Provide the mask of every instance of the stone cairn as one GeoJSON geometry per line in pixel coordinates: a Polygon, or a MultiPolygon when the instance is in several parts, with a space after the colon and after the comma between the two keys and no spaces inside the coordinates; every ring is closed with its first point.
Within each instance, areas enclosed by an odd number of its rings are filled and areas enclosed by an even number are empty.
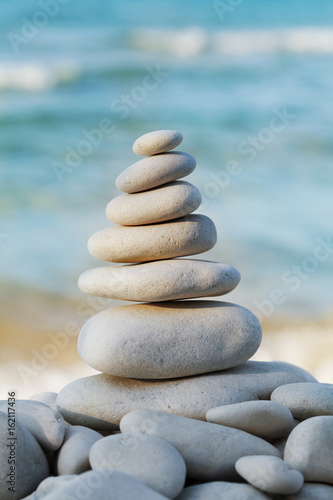
{"type": "MultiPolygon", "coordinates": [[[[248,361],[261,344],[261,327],[256,317],[242,306],[215,300],[191,300],[223,295],[233,290],[240,281],[240,273],[230,265],[186,257],[207,251],[215,245],[217,237],[214,222],[204,215],[192,214],[201,204],[201,195],[193,184],[178,180],[190,174],[197,164],[190,154],[172,150],[182,142],[182,135],[178,132],[165,130],[145,134],[133,144],[135,154],[146,156],[121,173],[116,182],[117,188],[125,193],[112,200],[106,208],[107,217],[117,225],[98,232],[89,239],[88,247],[92,255],[105,261],[130,264],[92,269],[80,276],[78,285],[82,292],[98,296],[141,303],[110,308],[93,316],[84,326],[79,336],[78,349],[83,360],[103,373],[74,381],[58,393],[43,393],[17,404],[17,432],[20,457],[20,482],[15,494],[4,489],[0,498],[19,499],[38,488],[26,500],[70,498],[133,500],[177,499],[182,500],[207,500],[220,498],[225,500],[304,499],[326,500],[333,497],[333,385],[319,383],[301,368],[285,363],[248,361]],[[49,477],[48,459],[53,476],[49,477]]],[[[0,451],[0,474],[5,484],[6,455],[0,451]]],[[[5,422],[4,407],[0,406],[0,420],[5,422]]],[[[1,430],[1,441],[6,442],[6,434],[1,430]]]]}

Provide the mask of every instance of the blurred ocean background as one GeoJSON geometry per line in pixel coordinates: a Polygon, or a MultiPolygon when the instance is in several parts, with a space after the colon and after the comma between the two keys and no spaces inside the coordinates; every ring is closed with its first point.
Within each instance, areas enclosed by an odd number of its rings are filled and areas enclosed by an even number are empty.
{"type": "MultiPolygon", "coordinates": [[[[171,0],[97,0],[15,0],[2,0],[0,22],[0,161],[1,197],[0,204],[1,316],[5,361],[16,369],[15,359],[25,356],[31,361],[31,348],[45,345],[44,332],[59,331],[69,320],[87,320],[77,313],[76,304],[86,300],[77,289],[77,276],[88,268],[104,265],[89,255],[85,244],[92,233],[110,224],[103,213],[109,200],[118,195],[114,182],[119,172],[138,159],[131,150],[133,141],[143,133],[164,128],[180,130],[185,137],[180,149],[196,156],[198,167],[187,180],[199,187],[205,200],[200,211],[213,219],[218,229],[218,243],[213,250],[201,257],[233,264],[243,274],[239,287],[226,298],[262,315],[268,329],[277,324],[287,340],[297,330],[299,343],[313,332],[321,356],[332,355],[332,342],[333,200],[333,131],[333,4],[331,0],[245,0],[241,1],[171,0]],[[106,120],[113,128],[101,133],[100,124],[106,120]],[[275,304],[271,301],[277,288],[280,292],[275,304]]],[[[286,349],[283,343],[273,354],[281,358],[286,349]]],[[[297,340],[292,353],[301,352],[297,340]]],[[[29,377],[33,388],[38,377],[29,377]]],[[[332,357],[325,363],[332,368],[332,357]]]]}

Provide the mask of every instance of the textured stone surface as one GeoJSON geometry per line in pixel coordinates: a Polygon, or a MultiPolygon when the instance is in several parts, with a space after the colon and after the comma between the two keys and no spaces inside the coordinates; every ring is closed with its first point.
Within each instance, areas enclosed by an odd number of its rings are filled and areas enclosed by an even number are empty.
{"type": "Polygon", "coordinates": [[[296,470],[290,470],[285,462],[278,457],[268,456],[244,456],[237,461],[235,465],[236,471],[248,482],[255,487],[267,493],[286,494],[290,494],[298,492],[303,485],[304,479],[301,473],[296,470]]]}
{"type": "Polygon", "coordinates": [[[236,287],[240,280],[240,273],[233,267],[226,264],[201,260],[187,259],[171,259],[139,264],[120,266],[104,267],[88,270],[80,276],[78,284],[81,291],[88,294],[115,299],[145,302],[154,302],[179,299],[222,295],[230,292],[236,287]]]}
{"type": "Polygon", "coordinates": [[[48,406],[54,410],[56,410],[56,403],[57,393],[53,392],[40,392],[42,393],[37,393],[29,397],[30,400],[38,401],[48,406]]]}
{"type": "Polygon", "coordinates": [[[145,483],[146,485],[169,498],[175,498],[180,492],[184,486],[186,474],[186,468],[185,463],[182,457],[176,449],[166,441],[155,436],[150,436],[146,434],[131,434],[121,433],[115,435],[106,437],[93,445],[90,451],[89,457],[91,465],[93,469],[116,469],[135,477],[145,483]]]}
{"type": "Polygon", "coordinates": [[[207,481],[222,480],[236,477],[235,464],[240,457],[248,455],[279,455],[278,450],[267,442],[248,433],[232,428],[158,411],[141,409],[125,414],[120,423],[121,432],[136,433],[144,433],[162,438],[167,441],[177,449],[184,459],[187,470],[187,477],[198,480],[207,481]]]}
{"type": "Polygon", "coordinates": [[[66,430],[63,444],[56,454],[55,459],[55,473],[59,475],[80,474],[90,469],[89,458],[89,453],[90,449],[95,442],[102,439],[102,435],[95,431],[86,427],[80,426],[68,426],[66,430]]]}
{"type": "Polygon", "coordinates": [[[249,400],[268,399],[275,388],[281,385],[293,382],[314,381],[312,376],[296,366],[281,362],[257,362],[249,361],[237,367],[212,374],[173,380],[155,381],[145,381],[116,377],[104,374],[100,374],[80,379],[69,384],[60,391],[57,400],[58,409],[69,423],[91,427],[97,430],[115,430],[120,420],[126,413],[139,408],[150,408],[197,419],[205,420],[205,415],[210,408],[249,400]]]}
{"type": "Polygon", "coordinates": [[[211,219],[203,215],[196,215],[192,214],[175,220],[162,223],[143,226],[117,226],[101,230],[91,236],[88,242],[88,250],[95,257],[105,261],[129,263],[142,262],[153,260],[159,260],[201,253],[207,251],[213,247],[217,240],[216,228],[211,219]]]}
{"type": "Polygon", "coordinates": [[[282,404],[270,401],[249,401],[245,402],[230,405],[222,406],[210,409],[206,415],[207,421],[232,427],[243,430],[259,437],[272,439],[284,436],[290,433],[294,426],[294,421],[291,412],[282,404]]]}
{"type": "Polygon", "coordinates": [[[133,164],[121,173],[116,180],[116,186],[121,191],[129,194],[148,190],[184,177],[192,173],[196,166],[196,161],[194,157],[187,153],[177,151],[177,152],[166,153],[148,157],[141,160],[133,164]]]}
{"type": "Polygon", "coordinates": [[[333,384],[303,383],[301,384],[289,384],[283,387],[277,389],[272,393],[271,398],[273,401],[277,401],[288,407],[295,418],[302,420],[316,416],[325,415],[333,415],[333,384]]]}
{"type": "Polygon", "coordinates": [[[0,412],[0,481],[1,487],[0,496],[1,500],[19,500],[33,492],[41,481],[47,477],[49,473],[48,464],[44,454],[40,446],[29,430],[15,420],[15,433],[16,441],[10,440],[8,430],[8,416],[6,407],[6,413],[0,412]],[[8,462],[8,458],[15,460],[13,464],[8,462]],[[7,475],[14,472],[15,474],[13,478],[7,475]],[[7,490],[12,486],[15,491],[7,490]],[[13,480],[12,484],[6,482],[13,480]]]}
{"type": "Polygon", "coordinates": [[[208,483],[196,485],[185,488],[177,498],[177,500],[269,500],[270,497],[247,484],[243,484],[224,482],[212,482],[208,483]]]}
{"type": "Polygon", "coordinates": [[[24,498],[23,500],[40,500],[44,499],[46,495],[53,492],[58,490],[71,480],[77,477],[74,475],[64,475],[60,476],[51,476],[45,479],[40,483],[35,491],[30,495],[24,498]]]}
{"type": "Polygon", "coordinates": [[[311,482],[311,481],[328,483],[333,484],[333,416],[317,416],[306,420],[300,423],[291,433],[288,438],[285,448],[284,455],[284,459],[290,468],[299,470],[303,475],[306,482],[311,482]]]}
{"type": "Polygon", "coordinates": [[[32,496],[24,500],[75,500],[73,499],[82,500],[110,499],[125,500],[167,500],[166,497],[161,495],[147,487],[145,484],[133,477],[118,471],[103,470],[99,471],[93,471],[91,470],[75,476],[61,476],[58,478],[53,478],[53,481],[43,486],[45,492],[38,496],[32,496]]]}
{"type": "MultiPolygon", "coordinates": [[[[48,406],[38,401],[28,400],[17,400],[15,406],[16,416],[20,423],[26,427],[32,434],[41,446],[44,451],[56,451],[62,444],[65,432],[65,423],[62,415],[48,406]]],[[[8,401],[0,401],[0,411],[7,412],[8,401]]]]}
{"type": "Polygon", "coordinates": [[[227,369],[248,360],[257,350],[261,341],[261,327],[257,318],[246,309],[227,302],[211,301],[183,301],[179,302],[166,302],[162,304],[144,304],[115,307],[101,312],[89,319],[80,332],[78,343],[78,351],[84,361],[94,368],[102,372],[117,376],[145,379],[155,379],[181,377],[227,369]]]}
{"type": "Polygon", "coordinates": [[[327,484],[315,483],[305,483],[301,490],[297,494],[287,495],[285,498],[288,500],[333,500],[333,487],[327,484]]]}
{"type": "Polygon", "coordinates": [[[141,136],[135,141],[133,145],[133,149],[134,153],[140,156],[144,156],[153,155],[165,152],[171,150],[175,148],[181,143],[183,139],[183,135],[179,132],[172,130],[160,130],[156,131],[150,132],[141,136]]]}
{"type": "Polygon", "coordinates": [[[165,185],[146,191],[134,194],[124,194],[117,197],[110,201],[106,209],[106,215],[113,223],[124,225],[141,225],[161,222],[182,217],[187,215],[194,211],[200,206],[201,200],[201,195],[198,189],[193,185],[184,181],[175,181],[165,185]]]}

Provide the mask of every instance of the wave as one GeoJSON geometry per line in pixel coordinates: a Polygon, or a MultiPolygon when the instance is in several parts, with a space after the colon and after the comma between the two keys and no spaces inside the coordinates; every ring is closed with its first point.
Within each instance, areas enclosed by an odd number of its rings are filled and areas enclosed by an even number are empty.
{"type": "Polygon", "coordinates": [[[315,27],[284,29],[264,30],[220,31],[210,32],[195,26],[190,28],[181,30],[136,29],[131,36],[131,42],[135,48],[150,52],[164,52],[182,57],[191,56],[206,52],[235,55],[239,55],[255,53],[266,53],[285,52],[295,54],[333,54],[333,28],[323,28],[315,27]]]}
{"type": "Polygon", "coordinates": [[[38,62],[4,63],[0,63],[0,90],[11,90],[40,91],[49,90],[59,84],[71,82],[79,78],[80,74],[80,70],[78,66],[71,62],[65,61],[51,65],[44,63],[38,62]]]}

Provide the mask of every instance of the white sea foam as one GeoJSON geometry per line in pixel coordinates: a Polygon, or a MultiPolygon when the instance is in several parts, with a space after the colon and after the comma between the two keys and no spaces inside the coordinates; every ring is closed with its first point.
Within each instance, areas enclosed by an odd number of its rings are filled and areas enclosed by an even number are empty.
{"type": "Polygon", "coordinates": [[[149,52],[164,52],[182,57],[191,56],[205,52],[239,55],[253,53],[264,53],[285,52],[298,54],[303,53],[312,53],[333,54],[333,29],[315,27],[268,30],[219,31],[213,32],[208,32],[198,26],[181,30],[169,30],[137,29],[132,34],[132,42],[136,48],[149,52]]]}
{"type": "Polygon", "coordinates": [[[37,91],[49,90],[58,84],[72,81],[78,78],[80,71],[75,63],[64,61],[63,62],[50,65],[38,62],[26,62],[16,63],[0,62],[0,90],[14,90],[37,91]]]}

